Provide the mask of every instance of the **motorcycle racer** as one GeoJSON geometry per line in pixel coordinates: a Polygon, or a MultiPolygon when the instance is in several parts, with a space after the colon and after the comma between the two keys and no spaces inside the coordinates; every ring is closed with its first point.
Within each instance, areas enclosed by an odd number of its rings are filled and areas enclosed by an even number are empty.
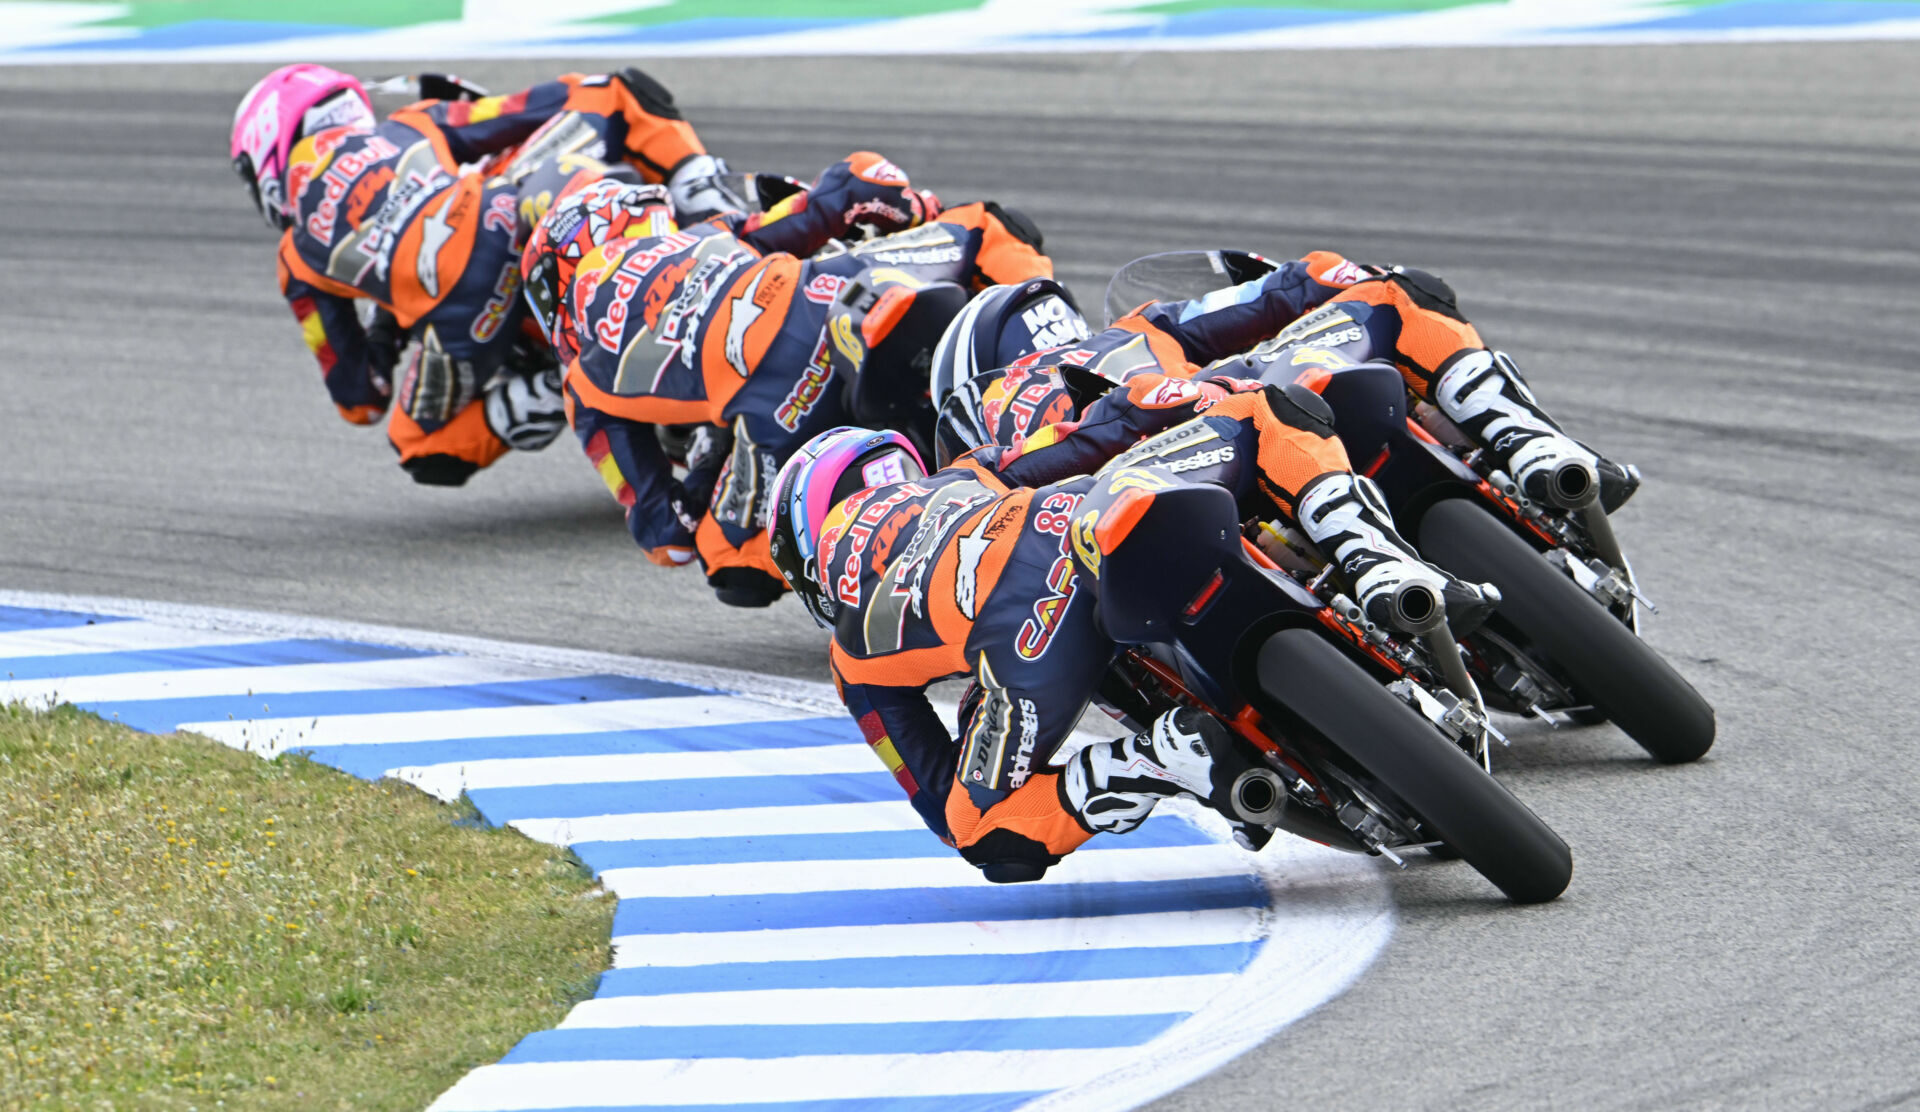
{"type": "MultiPolygon", "coordinates": [[[[934,371],[937,388],[948,382],[939,432],[942,453],[950,455],[987,442],[1019,446],[1040,434],[1050,442],[1086,423],[1074,418],[1111,383],[1150,373],[1185,378],[1224,376],[1297,383],[1318,392],[1340,370],[1371,361],[1388,361],[1397,369],[1416,398],[1433,406],[1479,442],[1533,500],[1559,500],[1597,487],[1600,504],[1610,513],[1624,504],[1640,484],[1637,469],[1610,462],[1566,434],[1539,404],[1510,357],[1485,347],[1475,327],[1460,314],[1452,287],[1424,270],[1358,265],[1332,252],[1316,251],[1260,277],[1189,301],[1147,303],[1127,314],[1099,336],[996,369],[991,354],[998,340],[992,316],[975,316],[966,332],[944,337],[934,371]]],[[[1108,449],[1087,441],[1080,447],[1085,459],[1098,459],[1108,449]]],[[[1113,407],[1107,418],[1126,422],[1124,407],[1113,407]]]]}
{"type": "MultiPolygon", "coordinates": [[[[1167,541],[1133,529],[1156,501],[1197,485],[1223,486],[1247,512],[1283,515],[1338,558],[1341,572],[1373,613],[1412,586],[1484,606],[1479,592],[1424,565],[1397,533],[1371,484],[1352,474],[1323,400],[1299,386],[1197,384],[1153,375],[1185,419],[1131,447],[1094,474],[1074,473],[1052,445],[1028,451],[988,446],[926,476],[910,444],[897,434],[841,428],[815,438],[788,461],[775,483],[771,557],[811,615],[835,634],[829,657],[843,702],[928,826],[995,882],[1032,880],[1096,833],[1132,831],[1164,797],[1191,795],[1224,814],[1248,849],[1264,844],[1271,830],[1233,811],[1233,785],[1260,758],[1204,713],[1171,711],[1139,735],[1086,747],[1057,767],[1053,760],[1130,633],[1114,607],[1139,604],[1103,590],[1121,562],[1160,567],[1167,541]],[[929,685],[962,674],[971,678],[956,738],[949,735],[926,698],[929,685]]],[[[1175,614],[1190,600],[1157,600],[1175,614]]]]}
{"type": "Polygon", "coordinates": [[[517,198],[513,186],[467,169],[524,142],[544,123],[564,113],[580,117],[600,139],[600,149],[581,152],[623,159],[648,181],[672,181],[688,204],[714,203],[717,165],[662,86],[636,69],[596,77],[571,74],[507,96],[488,96],[458,80],[424,74],[417,85],[428,97],[378,121],[365,87],[352,76],[314,64],[277,69],[252,87],[235,113],[231,146],[234,166],[268,224],[280,232],[279,282],[342,418],[354,424],[375,424],[394,401],[394,363],[409,334],[418,338],[417,350],[401,374],[388,434],[403,467],[419,483],[457,486],[510,450],[543,447],[565,426],[559,395],[536,338],[523,335],[518,298],[517,198]],[[355,310],[361,299],[381,308],[368,328],[355,310]]]}
{"type": "Polygon", "coordinates": [[[857,413],[874,420],[902,423],[924,408],[924,369],[935,340],[974,288],[1052,273],[1037,232],[1022,217],[988,201],[942,210],[936,197],[916,190],[898,167],[874,152],[857,152],[823,171],[812,185],[759,214],[732,214],[662,235],[651,232],[650,200],[634,188],[606,182],[560,199],[537,230],[523,260],[526,296],[565,364],[567,414],[591,461],[625,511],[631,534],[655,564],[678,565],[700,560],[719,599],[732,605],[768,605],[786,591],[768,557],[764,525],[773,474],[795,446],[857,413]],[[663,428],[704,426],[679,481],[659,440],[663,428]],[[840,242],[859,224],[887,234],[849,247],[840,242]]]}

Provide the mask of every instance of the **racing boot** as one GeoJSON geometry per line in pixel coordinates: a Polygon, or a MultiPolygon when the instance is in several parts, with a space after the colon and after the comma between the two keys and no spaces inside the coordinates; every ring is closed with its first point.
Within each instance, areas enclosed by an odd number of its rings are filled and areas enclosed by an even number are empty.
{"type": "Polygon", "coordinates": [[[1541,408],[1510,357],[1500,352],[1476,349],[1461,356],[1437,378],[1433,392],[1435,402],[1447,417],[1480,441],[1530,500],[1569,509],[1585,508],[1597,497],[1609,515],[1624,505],[1641,483],[1638,469],[1609,462],[1567,435],[1541,408]]]}
{"type": "Polygon", "coordinates": [[[1298,520],[1311,540],[1333,559],[1369,622],[1419,635],[1436,628],[1443,616],[1456,637],[1478,628],[1501,598],[1493,584],[1474,584],[1453,577],[1421,560],[1395,529],[1381,493],[1369,478],[1337,471],[1316,479],[1302,494],[1298,503],[1298,520]]]}
{"type": "Polygon", "coordinates": [[[727,212],[746,212],[751,210],[750,203],[737,193],[729,180],[729,168],[723,160],[707,154],[700,154],[688,158],[674,170],[667,184],[677,221],[683,225],[690,225],[727,212]]]}
{"type": "Polygon", "coordinates": [[[1134,830],[1148,817],[1159,800],[1180,797],[1194,798],[1220,813],[1234,828],[1236,841],[1251,851],[1262,847],[1270,837],[1283,803],[1280,782],[1251,749],[1206,713],[1178,707],[1161,715],[1145,733],[1088,746],[1072,756],[1058,782],[1062,805],[1090,831],[1120,834],[1134,830]]]}

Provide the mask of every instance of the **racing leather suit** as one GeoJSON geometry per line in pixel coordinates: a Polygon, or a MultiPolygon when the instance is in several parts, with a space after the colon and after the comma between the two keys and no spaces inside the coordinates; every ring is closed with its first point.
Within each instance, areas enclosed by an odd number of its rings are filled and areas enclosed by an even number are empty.
{"type": "Polygon", "coordinates": [[[829,307],[854,283],[956,281],[974,288],[1051,274],[1051,263],[993,203],[959,205],[918,228],[846,248],[833,243],[859,221],[908,227],[910,185],[898,169],[875,153],[859,152],[824,172],[812,187],[762,214],[725,216],[665,237],[608,242],[582,260],[571,290],[580,355],[567,367],[565,390],[569,420],[610,492],[624,507],[633,538],[656,564],[677,565],[699,558],[716,588],[732,569],[748,569],[777,585],[764,528],[773,478],[790,453],[820,431],[849,422],[845,383],[860,360],[859,335],[828,336],[829,307]],[[713,425],[720,448],[677,481],[656,432],[658,425],[713,425]]]}
{"type": "MultiPolygon", "coordinates": [[[[392,364],[398,345],[370,338],[356,312],[355,299],[370,299],[392,315],[402,335],[411,330],[420,342],[398,386],[399,403],[387,430],[402,465],[417,481],[455,486],[511,448],[544,445],[540,429],[522,427],[521,416],[542,406],[527,382],[493,382],[518,344],[545,345],[522,328],[515,188],[472,170],[473,164],[507,152],[560,112],[576,113],[603,139],[602,151],[573,152],[623,157],[653,182],[705,150],[664,89],[635,69],[614,76],[567,75],[514,94],[469,101],[425,100],[399,110],[371,131],[337,128],[304,138],[293,152],[286,184],[296,218],[279,243],[279,281],[342,417],[354,424],[377,423],[393,399],[392,364]],[[480,397],[492,385],[499,397],[480,397]]],[[[556,397],[546,440],[560,427],[556,397]]]]}
{"type": "Polygon", "coordinates": [[[820,576],[838,610],[830,661],[843,702],[930,829],[982,868],[1018,864],[1032,877],[1092,836],[1096,826],[1069,801],[1062,776],[1049,764],[1093,696],[1118,649],[1096,620],[1098,580],[1076,535],[1077,510],[1112,482],[1152,466],[1153,484],[1210,483],[1230,490],[1242,505],[1290,512],[1304,490],[1350,467],[1324,416],[1301,408],[1277,388],[1223,381],[1198,384],[1152,373],[1137,380],[1140,397],[1118,390],[1092,408],[1129,408],[1126,418],[1088,421],[1077,445],[1111,457],[1120,469],[1087,475],[1065,443],[1021,452],[999,447],[981,448],[928,478],[866,490],[837,506],[820,529],[820,576]],[[959,737],[950,737],[925,695],[929,684],[965,674],[974,681],[962,706],[959,737]],[[1141,442],[1138,433],[1154,424],[1166,430],[1141,442]]]}

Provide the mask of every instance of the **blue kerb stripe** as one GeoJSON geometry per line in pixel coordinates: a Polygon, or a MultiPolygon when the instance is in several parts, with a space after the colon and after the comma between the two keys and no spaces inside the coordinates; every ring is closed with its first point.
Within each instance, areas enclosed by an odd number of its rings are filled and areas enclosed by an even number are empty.
{"type": "Polygon", "coordinates": [[[602,675],[450,686],[200,697],[193,698],[89,702],[85,708],[140,728],[165,732],[187,722],[270,717],[301,718],[389,712],[417,712],[528,705],[552,705],[581,702],[709,694],[692,687],[622,676],[602,675]]]}
{"type": "Polygon", "coordinates": [[[707,752],[810,747],[863,741],[856,726],[848,716],[827,717],[648,730],[642,729],[570,734],[457,739],[385,744],[321,746],[305,750],[314,760],[362,777],[376,778],[395,768],[489,759],[657,753],[707,752]]]}
{"type": "MultiPolygon", "coordinates": [[[[805,860],[860,860],[951,856],[956,852],[924,828],[842,833],[583,842],[569,848],[596,872],[614,868],[805,860]]],[[[1123,837],[1095,838],[1076,852],[1210,845],[1214,840],[1190,824],[1172,817],[1154,819],[1123,837]]]]}
{"type": "Polygon", "coordinates": [[[766,1059],[811,1055],[885,1054],[925,1054],[945,1052],[1080,1049],[1138,1046],[1183,1020],[1189,1012],[1150,1015],[1082,1016],[958,1021],[784,1025],[609,1028],[568,1028],[530,1034],[501,1059],[502,1063],[710,1058],[766,1059]]]}
{"type": "Polygon", "coordinates": [[[406,659],[432,655],[424,651],[333,640],[293,639],[215,645],[104,652],[89,652],[0,659],[0,674],[19,680],[238,667],[268,667],[406,659]]]}
{"type": "Polygon", "coordinates": [[[191,50],[197,48],[263,43],[326,35],[365,34],[384,29],[359,26],[212,19],[196,20],[168,26],[141,29],[132,36],[96,39],[27,48],[21,53],[135,50],[191,50]]]}
{"type": "Polygon", "coordinates": [[[715,41],[735,38],[816,31],[852,26],[874,21],[855,18],[804,18],[711,17],[692,19],[574,38],[567,41],[605,45],[616,43],[669,43],[715,41]]]}
{"type": "Polygon", "coordinates": [[[609,814],[667,811],[719,810],[758,807],[889,801],[902,799],[899,783],[883,769],[870,773],[842,773],[754,777],[723,777],[470,790],[469,798],[493,823],[502,824],[521,818],[576,818],[609,814]]]}
{"type": "Polygon", "coordinates": [[[616,910],[613,935],[784,929],[813,927],[1094,917],[1159,912],[1266,906],[1267,890],[1255,876],[1241,875],[1160,881],[839,891],[700,897],[650,897],[622,900],[616,910]]]}
{"type": "Polygon", "coordinates": [[[1804,0],[1740,0],[1639,21],[1617,24],[1591,30],[1649,30],[1664,31],[1687,30],[1721,30],[1821,26],[1840,26],[1900,19],[1920,18],[1920,3],[1885,0],[1829,0],[1812,4],[1804,0]]]}
{"type": "Polygon", "coordinates": [[[0,633],[26,630],[67,628],[124,621],[131,619],[120,617],[69,611],[4,606],[0,606],[0,633]]]}
{"type": "Polygon", "coordinates": [[[633,1112],[643,1108],[645,1112],[1010,1112],[1046,1095],[1047,1090],[1015,1093],[949,1095],[926,1097],[888,1097],[806,1101],[679,1105],[568,1106],[526,1110],[522,1112],[633,1112]]]}
{"type": "Polygon", "coordinates": [[[843,988],[883,988],[1059,982],[1234,973],[1247,966],[1261,945],[1254,941],[1208,945],[1047,951],[1025,954],[980,954],[846,958],[805,961],[744,962],[707,965],[614,969],[602,975],[597,997],[777,989],[843,988]]]}

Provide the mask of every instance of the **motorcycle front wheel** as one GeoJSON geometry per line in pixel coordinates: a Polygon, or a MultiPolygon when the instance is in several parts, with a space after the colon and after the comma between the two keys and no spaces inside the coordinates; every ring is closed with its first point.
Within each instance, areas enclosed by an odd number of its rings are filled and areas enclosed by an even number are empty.
{"type": "Polygon", "coordinates": [[[1342,762],[1389,805],[1418,820],[1425,833],[1443,842],[1516,903],[1546,902],[1560,896],[1570,881],[1573,861],[1567,845],[1552,829],[1458,747],[1313,630],[1296,628],[1278,631],[1263,644],[1256,663],[1259,686],[1282,714],[1298,720],[1338,750],[1342,762]]]}
{"type": "Polygon", "coordinates": [[[1571,688],[1663,764],[1695,761],[1712,747],[1716,730],[1713,708],[1660,655],[1484,508],[1468,499],[1446,499],[1429,508],[1419,524],[1418,544],[1423,555],[1459,578],[1495,583],[1504,597],[1487,624],[1515,632],[1572,684],[1571,688]]]}

